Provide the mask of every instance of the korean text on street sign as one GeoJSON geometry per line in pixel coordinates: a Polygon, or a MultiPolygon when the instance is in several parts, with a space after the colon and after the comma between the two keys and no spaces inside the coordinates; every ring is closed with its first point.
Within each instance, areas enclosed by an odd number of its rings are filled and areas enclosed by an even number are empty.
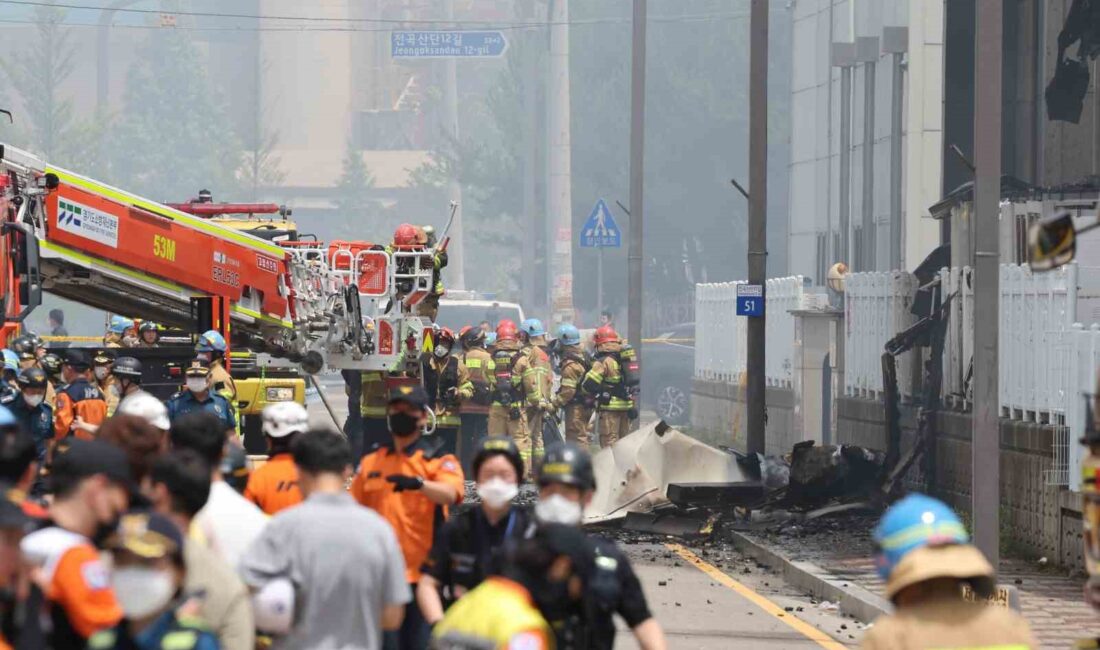
{"type": "Polygon", "coordinates": [[[396,58],[462,58],[499,57],[503,55],[509,43],[501,31],[393,31],[391,35],[391,57],[396,58]]]}
{"type": "Polygon", "coordinates": [[[763,289],[762,285],[744,284],[736,284],[736,315],[740,316],[755,317],[762,317],[765,311],[764,304],[763,289]]]}
{"type": "Polygon", "coordinates": [[[622,244],[622,234],[605,202],[600,198],[581,229],[580,242],[580,247],[603,248],[620,248],[622,244]]]}

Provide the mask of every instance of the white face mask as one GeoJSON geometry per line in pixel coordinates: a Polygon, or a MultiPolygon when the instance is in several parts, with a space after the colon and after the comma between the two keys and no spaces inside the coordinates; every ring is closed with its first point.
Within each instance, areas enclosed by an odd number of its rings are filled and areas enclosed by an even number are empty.
{"type": "Polygon", "coordinates": [[[555,494],[538,501],[535,506],[534,510],[537,520],[547,524],[560,524],[574,526],[580,524],[583,512],[582,506],[577,502],[572,501],[561,495],[555,494]]]}
{"type": "Polygon", "coordinates": [[[94,367],[94,374],[97,379],[101,381],[106,378],[108,374],[110,369],[105,366],[94,367]]]}
{"type": "Polygon", "coordinates": [[[189,391],[193,393],[200,393],[207,390],[207,379],[200,377],[188,377],[186,380],[186,386],[189,391]]]}
{"type": "Polygon", "coordinates": [[[24,393],[23,398],[27,405],[31,408],[35,408],[42,403],[44,399],[44,395],[28,395],[24,393]]]}
{"type": "Polygon", "coordinates": [[[434,355],[438,358],[443,358],[447,356],[450,352],[450,348],[443,345],[439,345],[434,348],[434,355]]]}
{"type": "Polygon", "coordinates": [[[477,485],[477,493],[483,501],[492,508],[496,509],[500,509],[505,506],[518,495],[518,486],[514,484],[497,477],[477,485]]]}
{"type": "Polygon", "coordinates": [[[130,619],[143,619],[165,608],[173,598],[176,588],[170,571],[141,567],[121,567],[115,569],[112,575],[112,584],[115,595],[126,617],[130,619]]]}

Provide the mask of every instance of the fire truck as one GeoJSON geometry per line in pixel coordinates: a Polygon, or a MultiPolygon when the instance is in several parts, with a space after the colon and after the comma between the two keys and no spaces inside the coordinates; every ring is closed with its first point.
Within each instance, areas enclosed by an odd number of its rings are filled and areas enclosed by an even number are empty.
{"type": "Polygon", "coordinates": [[[220,222],[209,208],[165,205],[53,165],[17,148],[0,144],[0,294],[4,315],[0,338],[6,341],[40,302],[43,291],[115,313],[147,319],[192,332],[218,329],[233,348],[251,349],[263,358],[290,361],[311,375],[325,369],[381,370],[415,375],[432,324],[414,312],[432,290],[432,250],[417,248],[389,252],[370,243],[302,241],[299,237],[267,239],[220,222]]]}

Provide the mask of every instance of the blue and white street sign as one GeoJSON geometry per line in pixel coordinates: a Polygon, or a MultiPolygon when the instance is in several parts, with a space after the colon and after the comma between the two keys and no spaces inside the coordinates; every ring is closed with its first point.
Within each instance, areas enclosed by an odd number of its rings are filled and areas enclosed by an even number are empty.
{"type": "Polygon", "coordinates": [[[622,234],[605,202],[600,198],[581,229],[580,242],[580,247],[609,248],[620,248],[622,244],[622,234]]]}
{"type": "Polygon", "coordinates": [[[755,317],[764,317],[765,305],[763,294],[762,285],[744,284],[736,284],[736,315],[740,316],[755,317]]]}
{"type": "Polygon", "coordinates": [[[509,43],[501,31],[392,31],[391,36],[391,57],[396,58],[470,58],[501,57],[507,49],[509,43]]]}

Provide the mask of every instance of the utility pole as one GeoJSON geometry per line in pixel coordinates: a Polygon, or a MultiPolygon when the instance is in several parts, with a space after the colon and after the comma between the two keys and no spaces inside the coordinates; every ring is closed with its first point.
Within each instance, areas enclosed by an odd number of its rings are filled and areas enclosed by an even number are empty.
{"type": "MultiPolygon", "coordinates": [[[[526,309],[533,309],[535,304],[536,237],[538,221],[536,214],[536,163],[538,114],[536,81],[537,77],[536,60],[531,48],[526,41],[519,51],[522,55],[525,73],[523,79],[523,104],[524,108],[523,127],[523,231],[527,234],[522,238],[523,258],[524,262],[521,266],[521,283],[523,303],[526,309]]],[[[516,3],[518,16],[523,21],[532,21],[536,18],[535,0],[524,0],[516,3]]],[[[516,34],[516,39],[534,40],[520,32],[516,34]]],[[[547,259],[551,252],[548,244],[545,251],[547,259]]]]}
{"type": "Polygon", "coordinates": [[[644,132],[646,65],[646,44],[647,0],[633,0],[632,29],[630,158],[630,197],[628,271],[628,339],[635,350],[641,351],[642,335],[643,279],[644,213],[644,132]]]}
{"type": "MultiPolygon", "coordinates": [[[[452,175],[448,183],[449,200],[456,204],[455,216],[449,235],[452,241],[449,248],[448,279],[450,285],[459,290],[465,289],[464,276],[464,257],[465,247],[464,242],[462,192],[459,180],[452,175]]],[[[459,137],[458,103],[457,94],[457,63],[455,57],[448,57],[444,62],[444,132],[457,144],[459,137]]],[[[454,0],[445,0],[445,12],[447,21],[454,21],[454,0]]],[[[440,215],[444,216],[441,205],[440,215]]]]}
{"type": "Polygon", "coordinates": [[[856,60],[854,42],[833,42],[831,48],[831,66],[840,68],[840,123],[839,146],[839,191],[838,196],[839,246],[830,262],[843,262],[851,269],[855,269],[854,260],[850,257],[851,234],[850,222],[851,204],[851,172],[852,70],[856,60]]]}
{"type": "Polygon", "coordinates": [[[1002,0],[978,0],[976,8],[976,45],[975,68],[976,75],[974,116],[975,204],[973,236],[975,243],[974,298],[974,403],[972,423],[972,508],[975,543],[996,570],[999,564],[999,540],[1000,470],[998,364],[999,268],[999,212],[1002,145],[1002,71],[1003,13],[1002,0]]]}
{"type": "MultiPolygon", "coordinates": [[[[768,127],[767,104],[769,0],[752,0],[750,20],[750,99],[749,122],[750,126],[749,149],[750,176],[748,246],[748,283],[765,287],[767,272],[766,264],[767,194],[767,133],[768,127]]],[[[747,378],[746,397],[748,430],[747,435],[747,453],[764,453],[766,448],[765,360],[766,310],[764,316],[747,318],[747,378]]]]}
{"type": "Polygon", "coordinates": [[[550,59],[549,120],[550,132],[549,155],[548,220],[557,227],[547,245],[548,254],[552,255],[553,283],[551,287],[551,311],[554,322],[571,322],[574,317],[573,303],[571,169],[571,137],[568,0],[551,0],[550,13],[550,59]]]}

